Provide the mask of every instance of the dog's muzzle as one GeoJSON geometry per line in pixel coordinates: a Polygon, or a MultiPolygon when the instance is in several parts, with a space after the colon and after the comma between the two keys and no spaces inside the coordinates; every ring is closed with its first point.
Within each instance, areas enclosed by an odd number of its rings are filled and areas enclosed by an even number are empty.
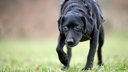
{"type": "Polygon", "coordinates": [[[75,43],[73,39],[72,38],[68,38],[66,41],[67,48],[68,47],[73,47],[75,43]]]}

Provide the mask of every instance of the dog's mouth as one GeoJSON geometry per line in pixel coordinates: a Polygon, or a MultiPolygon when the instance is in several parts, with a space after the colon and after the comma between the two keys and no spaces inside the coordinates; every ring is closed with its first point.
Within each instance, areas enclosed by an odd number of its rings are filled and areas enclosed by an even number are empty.
{"type": "Polygon", "coordinates": [[[67,43],[66,41],[66,46],[70,48],[74,47],[79,44],[77,43],[67,43]]]}

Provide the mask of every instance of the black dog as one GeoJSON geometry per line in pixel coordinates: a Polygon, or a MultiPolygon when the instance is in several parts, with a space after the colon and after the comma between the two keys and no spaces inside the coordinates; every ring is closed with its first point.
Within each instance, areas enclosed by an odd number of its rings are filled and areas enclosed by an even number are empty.
{"type": "Polygon", "coordinates": [[[69,67],[71,56],[72,55],[71,53],[72,47],[76,46],[78,43],[83,41],[90,40],[90,49],[88,54],[86,66],[82,69],[85,70],[87,70],[92,68],[93,66],[94,55],[95,55],[97,44],[99,44],[98,49],[98,64],[99,66],[103,65],[102,58],[102,53],[101,49],[103,45],[104,41],[104,32],[102,22],[103,24],[103,18],[101,13],[102,13],[99,5],[97,1],[98,0],[65,0],[62,5],[61,8],[61,15],[58,21],[58,25],[60,33],[59,36],[57,48],[56,50],[57,50],[58,55],[60,62],[65,66],[61,69],[68,69],[69,67]],[[63,50],[63,48],[66,43],[67,49],[67,55],[63,50]]]}

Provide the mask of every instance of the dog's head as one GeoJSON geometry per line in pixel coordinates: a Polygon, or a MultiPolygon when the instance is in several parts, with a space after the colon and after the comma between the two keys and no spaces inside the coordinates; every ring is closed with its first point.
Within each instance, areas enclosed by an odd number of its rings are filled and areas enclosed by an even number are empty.
{"type": "Polygon", "coordinates": [[[58,23],[60,25],[58,25],[60,33],[64,35],[65,35],[66,40],[65,38],[65,44],[69,47],[73,47],[77,45],[80,41],[85,33],[91,29],[92,27],[90,24],[89,20],[84,17],[85,16],[78,15],[74,15],[70,14],[72,15],[69,14],[68,15],[62,16],[59,18],[58,23]]]}

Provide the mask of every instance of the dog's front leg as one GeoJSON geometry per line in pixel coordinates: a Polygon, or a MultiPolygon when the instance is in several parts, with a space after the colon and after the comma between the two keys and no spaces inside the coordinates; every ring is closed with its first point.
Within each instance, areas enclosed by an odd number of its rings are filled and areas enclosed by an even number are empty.
{"type": "Polygon", "coordinates": [[[91,38],[92,38],[90,41],[90,49],[88,54],[86,66],[82,69],[85,70],[92,69],[93,65],[94,56],[96,51],[97,44],[98,38],[98,30],[94,30],[94,32],[91,38]]]}
{"type": "Polygon", "coordinates": [[[70,62],[72,55],[72,48],[67,47],[67,51],[68,61],[67,66],[69,67],[70,66],[70,62]]]}
{"type": "Polygon", "coordinates": [[[60,62],[65,66],[61,69],[68,69],[69,67],[68,60],[68,56],[67,55],[63,50],[63,48],[65,44],[65,36],[60,34],[59,36],[58,43],[56,50],[58,54],[58,55],[60,62]]]}

